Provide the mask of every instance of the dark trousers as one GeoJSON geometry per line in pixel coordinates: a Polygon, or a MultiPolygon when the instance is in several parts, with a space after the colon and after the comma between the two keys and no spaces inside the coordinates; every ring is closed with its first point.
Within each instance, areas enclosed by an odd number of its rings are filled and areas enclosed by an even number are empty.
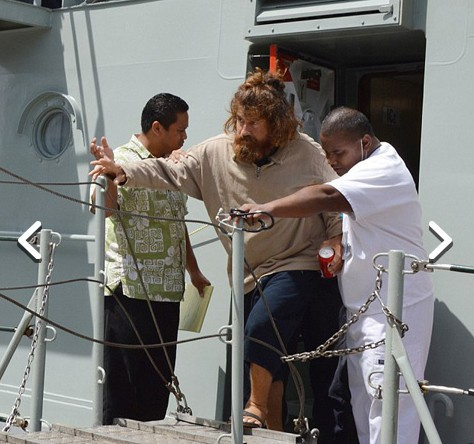
{"type": "MultiPolygon", "coordinates": [[[[318,271],[292,271],[278,273],[262,278],[261,281],[265,296],[272,310],[278,329],[283,325],[282,334],[289,353],[295,353],[298,336],[302,335],[306,351],[312,351],[339,329],[339,315],[342,305],[337,279],[323,279],[318,271]]],[[[308,362],[311,386],[314,398],[311,427],[317,427],[320,431],[320,444],[333,443],[335,430],[334,401],[329,396],[329,391],[337,365],[337,358],[318,358],[308,362]]],[[[250,391],[248,373],[249,369],[248,362],[256,362],[269,369],[273,367],[267,363],[271,360],[281,362],[275,353],[246,341],[246,357],[244,383],[244,402],[248,399],[250,391]]],[[[256,319],[264,320],[268,317],[257,289],[245,296],[245,309],[246,335],[252,334],[256,336],[259,331],[254,324],[256,319]]],[[[273,329],[268,323],[263,333],[259,333],[259,338],[273,344],[276,348],[281,349],[275,339],[273,329]]],[[[272,372],[275,379],[287,380],[288,368],[286,364],[277,371],[272,372]]]]}
{"type": "Polygon", "coordinates": [[[350,391],[348,383],[347,364],[347,358],[344,356],[339,358],[339,364],[332,384],[329,393],[333,403],[336,423],[335,430],[335,444],[359,444],[355,423],[352,412],[350,391]]]}
{"type": "MultiPolygon", "coordinates": [[[[301,331],[306,351],[313,351],[339,329],[339,314],[342,306],[342,302],[336,278],[326,279],[321,277],[319,272],[314,283],[314,293],[304,319],[301,331]]],[[[334,402],[329,396],[329,391],[337,366],[337,358],[317,358],[309,361],[309,374],[313,397],[312,419],[311,426],[319,429],[320,433],[319,440],[320,444],[333,443],[335,430],[334,402]]]]}
{"type": "MultiPolygon", "coordinates": [[[[104,389],[103,423],[112,424],[114,418],[127,418],[142,421],[158,420],[165,417],[170,391],[165,387],[165,383],[155,370],[143,349],[137,350],[104,346],[104,366],[106,373],[106,378],[104,389]]],[[[128,344],[140,344],[125,314],[113,296],[106,296],[105,301],[105,341],[128,344]]],[[[134,299],[124,296],[120,287],[115,291],[118,298],[133,321],[144,343],[149,344],[161,343],[150,313],[147,301],[134,299]]],[[[151,302],[152,307],[164,342],[176,341],[179,319],[179,303],[171,302],[151,302]]],[[[169,383],[172,372],[162,348],[148,348],[154,362],[169,383]]],[[[175,363],[176,351],[176,346],[169,346],[167,350],[173,371],[175,363]]]]}
{"type": "MultiPolygon", "coordinates": [[[[335,444],[359,444],[355,423],[352,412],[351,399],[351,395],[348,381],[347,360],[347,356],[341,356],[338,360],[338,365],[331,385],[329,391],[329,396],[332,400],[335,417],[335,444]]],[[[346,321],[346,310],[344,306],[340,313],[340,325],[342,326],[346,321]]],[[[335,347],[341,349],[346,348],[346,342],[344,336],[335,347]]]]}

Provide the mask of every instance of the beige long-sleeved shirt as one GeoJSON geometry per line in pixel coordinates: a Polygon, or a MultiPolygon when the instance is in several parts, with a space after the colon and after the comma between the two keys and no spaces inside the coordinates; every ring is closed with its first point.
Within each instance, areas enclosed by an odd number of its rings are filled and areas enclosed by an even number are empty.
{"type": "MultiPolygon", "coordinates": [[[[189,149],[187,156],[179,163],[168,162],[163,159],[149,159],[122,165],[127,177],[126,186],[178,190],[203,201],[212,221],[221,207],[226,212],[233,208],[238,208],[245,203],[263,203],[291,194],[307,185],[324,183],[338,177],[329,165],[323,152],[319,145],[306,135],[301,134],[284,148],[280,148],[269,158],[270,162],[261,167],[236,160],[233,149],[233,136],[222,134],[207,140],[189,149]]],[[[256,233],[245,233],[245,256],[257,277],[281,271],[298,270],[319,270],[317,251],[322,241],[341,234],[341,221],[339,213],[321,213],[308,218],[292,219],[276,219],[272,229],[256,233]]],[[[231,243],[229,238],[217,232],[229,256],[228,267],[229,280],[231,276],[231,243]]],[[[245,292],[251,291],[255,284],[249,270],[245,269],[245,292]]]]}

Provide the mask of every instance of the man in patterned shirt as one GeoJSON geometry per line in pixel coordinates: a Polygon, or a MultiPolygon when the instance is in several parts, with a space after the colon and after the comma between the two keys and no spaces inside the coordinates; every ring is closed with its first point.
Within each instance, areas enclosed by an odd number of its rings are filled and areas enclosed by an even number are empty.
{"type": "MultiPolygon", "coordinates": [[[[183,296],[185,281],[185,267],[190,275],[191,281],[201,293],[206,285],[211,284],[200,271],[189,241],[185,223],[179,220],[184,218],[186,213],[186,196],[177,191],[155,190],[139,188],[118,187],[109,179],[106,201],[107,208],[118,209],[128,213],[107,212],[105,270],[106,278],[105,319],[105,340],[119,343],[140,344],[137,333],[145,344],[176,341],[179,321],[179,304],[183,296]],[[178,220],[158,220],[157,216],[178,220]]],[[[165,415],[170,392],[166,386],[174,372],[176,346],[143,350],[133,350],[106,346],[104,350],[104,365],[106,373],[104,396],[103,424],[112,424],[114,418],[120,417],[145,421],[162,419],[165,415]]],[[[163,92],[151,98],[144,107],[141,120],[142,133],[132,136],[129,142],[113,151],[104,152],[102,148],[90,149],[96,159],[107,155],[122,163],[149,158],[167,157],[171,152],[180,148],[184,142],[188,125],[188,106],[183,99],[163,92]]]]}

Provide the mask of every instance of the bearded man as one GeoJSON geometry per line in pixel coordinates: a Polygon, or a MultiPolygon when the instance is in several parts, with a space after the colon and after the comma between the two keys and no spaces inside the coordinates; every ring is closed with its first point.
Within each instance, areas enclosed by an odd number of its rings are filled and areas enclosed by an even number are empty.
{"type": "MultiPolygon", "coordinates": [[[[228,210],[249,202],[265,202],[288,195],[308,185],[324,183],[337,177],[319,145],[309,137],[298,132],[299,124],[285,94],[285,87],[280,75],[258,71],[250,74],[234,95],[224,133],[191,147],[180,162],[175,163],[160,159],[147,159],[139,162],[117,165],[106,157],[90,163],[96,166],[90,175],[106,174],[115,178],[117,184],[138,187],[178,190],[203,201],[212,221],[221,208],[228,210]]],[[[282,400],[287,369],[276,352],[248,338],[255,338],[281,350],[280,337],[286,349],[294,347],[303,329],[306,348],[313,349],[337,330],[341,301],[336,279],[321,279],[317,257],[318,248],[326,241],[333,245],[337,253],[331,265],[333,272],[338,272],[342,265],[340,254],[341,222],[339,213],[323,213],[300,219],[278,219],[271,230],[245,234],[245,256],[249,268],[245,267],[244,288],[247,309],[244,354],[249,373],[250,388],[244,411],[244,426],[283,430],[282,400]],[[257,289],[252,271],[258,279],[265,295],[266,305],[257,289]],[[278,333],[273,328],[266,304],[277,327],[278,333]],[[310,323],[304,321],[307,314],[312,316],[310,323]]],[[[335,360],[312,360],[311,376],[315,402],[313,415],[314,425],[320,429],[322,442],[326,442],[322,436],[331,436],[333,424],[332,413],[327,393],[336,365],[335,360]]],[[[228,272],[231,283],[231,243],[229,238],[217,232],[229,256],[228,272]]]]}

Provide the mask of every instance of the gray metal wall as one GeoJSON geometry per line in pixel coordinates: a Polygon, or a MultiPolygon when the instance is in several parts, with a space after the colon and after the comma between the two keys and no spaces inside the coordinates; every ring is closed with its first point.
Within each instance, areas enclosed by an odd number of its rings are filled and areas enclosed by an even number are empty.
{"type": "MultiPolygon", "coordinates": [[[[159,1],[109,2],[54,11],[52,30],[7,31],[0,33],[0,165],[32,181],[65,182],[87,181],[90,158],[87,145],[92,136],[107,135],[112,147],[127,141],[133,132],[139,132],[141,111],[148,98],[159,92],[171,92],[184,98],[191,107],[187,146],[221,132],[231,96],[245,75],[247,46],[244,40],[243,8],[240,0],[163,0],[159,1]],[[17,134],[18,123],[24,109],[31,100],[45,91],[55,91],[72,96],[78,103],[84,126],[83,134],[75,130],[73,146],[57,160],[43,162],[34,151],[27,136],[17,134]]],[[[91,345],[60,331],[57,341],[48,344],[44,416],[47,421],[81,425],[90,423],[92,390],[91,345]]],[[[92,217],[86,207],[28,187],[0,184],[1,231],[24,231],[37,219],[46,227],[63,234],[92,233],[92,217]]],[[[225,347],[217,338],[185,345],[179,348],[176,373],[189,404],[197,416],[221,418],[223,397],[223,373],[225,369],[225,347]]],[[[211,228],[206,228],[191,237],[203,271],[216,287],[201,334],[212,334],[228,322],[230,292],[225,269],[225,255],[211,228]]],[[[86,334],[92,334],[88,283],[54,287],[51,293],[50,315],[55,321],[86,334]]],[[[36,284],[36,265],[12,242],[0,242],[0,287],[36,284]]],[[[65,242],[58,247],[53,280],[93,276],[93,248],[84,242],[65,242]]],[[[0,384],[0,412],[9,413],[22,376],[30,341],[25,339],[0,384]]],[[[22,315],[22,311],[0,300],[0,325],[15,326],[22,315]]],[[[55,188],[77,199],[88,200],[88,186],[55,188]]],[[[195,200],[189,202],[189,218],[209,220],[202,204],[195,200]]],[[[31,290],[7,293],[24,303],[30,298],[31,290]]],[[[0,355],[4,350],[11,335],[0,332],[0,355]]],[[[29,416],[29,401],[26,395],[20,410],[22,415],[29,416]]],[[[189,224],[188,229],[192,233],[200,224],[189,224]]],[[[182,333],[181,338],[198,336],[182,333]]],[[[11,180],[2,174],[0,180],[11,180]]],[[[169,408],[176,408],[172,399],[169,408]]]]}
{"type": "MultiPolygon", "coordinates": [[[[442,0],[429,0],[427,9],[426,28],[427,43],[422,138],[420,182],[420,194],[423,207],[425,227],[432,219],[453,238],[454,246],[439,262],[474,265],[474,238],[472,229],[474,221],[474,152],[473,147],[474,133],[473,124],[474,106],[472,98],[474,94],[473,80],[474,64],[474,35],[472,2],[465,0],[446,2],[442,0]]],[[[434,276],[436,301],[435,322],[427,375],[431,383],[465,388],[474,387],[474,280],[473,275],[441,271],[435,271],[434,276]]],[[[436,423],[440,429],[442,441],[448,443],[474,443],[474,426],[472,420],[474,405],[472,397],[450,396],[454,404],[454,417],[447,417],[443,400],[435,402],[436,423]]],[[[440,242],[426,230],[426,244],[433,248],[440,242]]]]}
{"type": "MultiPolygon", "coordinates": [[[[86,181],[90,158],[86,144],[91,137],[106,134],[113,146],[126,141],[131,133],[138,130],[140,112],[146,100],[158,91],[168,91],[180,95],[191,105],[188,146],[222,130],[230,97],[245,75],[247,46],[244,37],[249,24],[246,15],[247,3],[240,0],[159,0],[113,3],[102,3],[54,12],[52,30],[5,31],[0,33],[0,165],[34,181],[86,181]],[[74,147],[56,161],[40,161],[26,136],[17,134],[18,123],[25,105],[45,90],[69,94],[77,100],[84,120],[84,135],[76,130],[74,147]]],[[[472,77],[474,61],[472,54],[473,10],[468,0],[453,2],[431,0],[414,3],[415,26],[426,31],[427,45],[419,194],[423,205],[426,247],[430,252],[439,242],[427,229],[429,220],[437,222],[454,240],[454,246],[439,262],[473,264],[474,239],[471,228],[474,219],[473,190],[474,157],[472,153],[473,125],[472,77]]],[[[474,386],[474,334],[472,276],[437,271],[433,275],[437,299],[435,325],[427,375],[431,383],[467,388],[474,386]]],[[[48,345],[45,414],[47,421],[87,425],[90,420],[92,381],[89,344],[61,332],[56,341],[48,345]]],[[[36,220],[41,220],[44,227],[62,233],[90,233],[92,224],[87,208],[28,187],[0,184],[1,231],[23,231],[36,220]]],[[[224,347],[217,339],[180,346],[176,373],[190,405],[198,416],[221,418],[223,397],[224,347]]],[[[230,292],[225,275],[225,256],[211,229],[207,228],[191,236],[204,270],[216,287],[202,333],[211,334],[228,321],[230,292]]],[[[82,332],[91,333],[88,284],[79,283],[53,289],[50,316],[56,320],[82,332]]],[[[428,395],[444,443],[474,443],[472,398],[452,396],[454,417],[446,417],[443,403],[428,395]]],[[[0,247],[0,287],[36,283],[36,267],[14,243],[1,242],[0,247]]],[[[54,280],[92,276],[94,259],[90,245],[64,242],[58,249],[54,280]]],[[[0,412],[8,412],[22,376],[29,341],[25,339],[18,355],[0,384],[0,412]]],[[[0,325],[15,325],[22,312],[0,300],[0,325]]],[[[87,186],[59,189],[74,198],[87,199],[87,186]]],[[[207,218],[200,202],[190,201],[190,218],[207,218]]],[[[8,292],[24,303],[28,301],[31,291],[8,292]]],[[[5,348],[10,335],[0,332],[0,354],[5,348]]],[[[21,414],[28,415],[27,398],[22,404],[21,414]]],[[[199,226],[189,225],[190,233],[199,226]]],[[[2,174],[0,180],[11,179],[2,174]]]]}

